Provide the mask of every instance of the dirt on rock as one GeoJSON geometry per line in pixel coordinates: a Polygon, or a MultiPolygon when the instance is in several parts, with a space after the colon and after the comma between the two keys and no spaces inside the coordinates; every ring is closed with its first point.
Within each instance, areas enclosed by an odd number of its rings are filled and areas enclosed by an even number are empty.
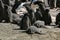
{"type": "Polygon", "coordinates": [[[18,30],[19,28],[20,27],[15,24],[7,23],[0,23],[0,39],[3,40],[60,40],[60,29],[59,28],[51,29],[40,28],[41,31],[42,29],[42,31],[47,33],[44,34],[28,34],[23,31],[25,30],[18,30]]]}

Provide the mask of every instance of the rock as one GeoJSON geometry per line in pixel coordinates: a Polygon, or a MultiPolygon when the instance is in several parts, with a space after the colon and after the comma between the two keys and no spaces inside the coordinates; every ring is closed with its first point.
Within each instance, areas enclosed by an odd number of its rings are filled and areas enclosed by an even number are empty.
{"type": "Polygon", "coordinates": [[[34,33],[39,34],[45,34],[46,32],[45,31],[40,29],[35,26],[30,26],[28,30],[27,29],[27,33],[32,34],[36,34],[34,33]]]}
{"type": "Polygon", "coordinates": [[[27,33],[32,33],[30,34],[36,33],[40,33],[40,32],[36,26],[30,26],[27,31],[27,33]]]}
{"type": "Polygon", "coordinates": [[[45,22],[43,21],[38,20],[34,23],[34,27],[35,26],[39,28],[44,26],[45,22]]]}

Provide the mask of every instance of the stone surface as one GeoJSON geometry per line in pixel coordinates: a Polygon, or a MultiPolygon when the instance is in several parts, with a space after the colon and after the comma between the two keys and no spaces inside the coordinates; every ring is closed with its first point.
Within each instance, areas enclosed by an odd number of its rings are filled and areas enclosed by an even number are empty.
{"type": "Polygon", "coordinates": [[[34,34],[30,35],[22,31],[25,31],[23,30],[18,30],[19,26],[15,25],[17,24],[4,23],[0,23],[0,39],[3,40],[60,40],[60,29],[59,28],[51,29],[40,28],[38,29],[42,31],[40,32],[45,32],[45,34],[34,34]]]}

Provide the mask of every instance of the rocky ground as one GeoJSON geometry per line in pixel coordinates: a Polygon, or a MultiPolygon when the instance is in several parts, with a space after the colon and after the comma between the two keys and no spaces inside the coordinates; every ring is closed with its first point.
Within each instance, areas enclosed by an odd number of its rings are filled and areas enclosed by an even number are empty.
{"type": "MultiPolygon", "coordinates": [[[[0,23],[0,40],[60,40],[60,28],[57,28],[53,29],[55,28],[51,29],[41,28],[38,29],[41,30],[43,32],[45,33],[43,34],[31,34],[33,35],[25,33],[24,30],[18,30],[19,28],[20,27],[15,24],[7,23],[0,23]]],[[[53,15],[51,16],[52,18],[52,22],[55,22],[55,20],[54,20],[56,16],[58,13],[59,12],[55,10],[57,9],[51,9],[50,11],[50,15],[53,15]]]]}

